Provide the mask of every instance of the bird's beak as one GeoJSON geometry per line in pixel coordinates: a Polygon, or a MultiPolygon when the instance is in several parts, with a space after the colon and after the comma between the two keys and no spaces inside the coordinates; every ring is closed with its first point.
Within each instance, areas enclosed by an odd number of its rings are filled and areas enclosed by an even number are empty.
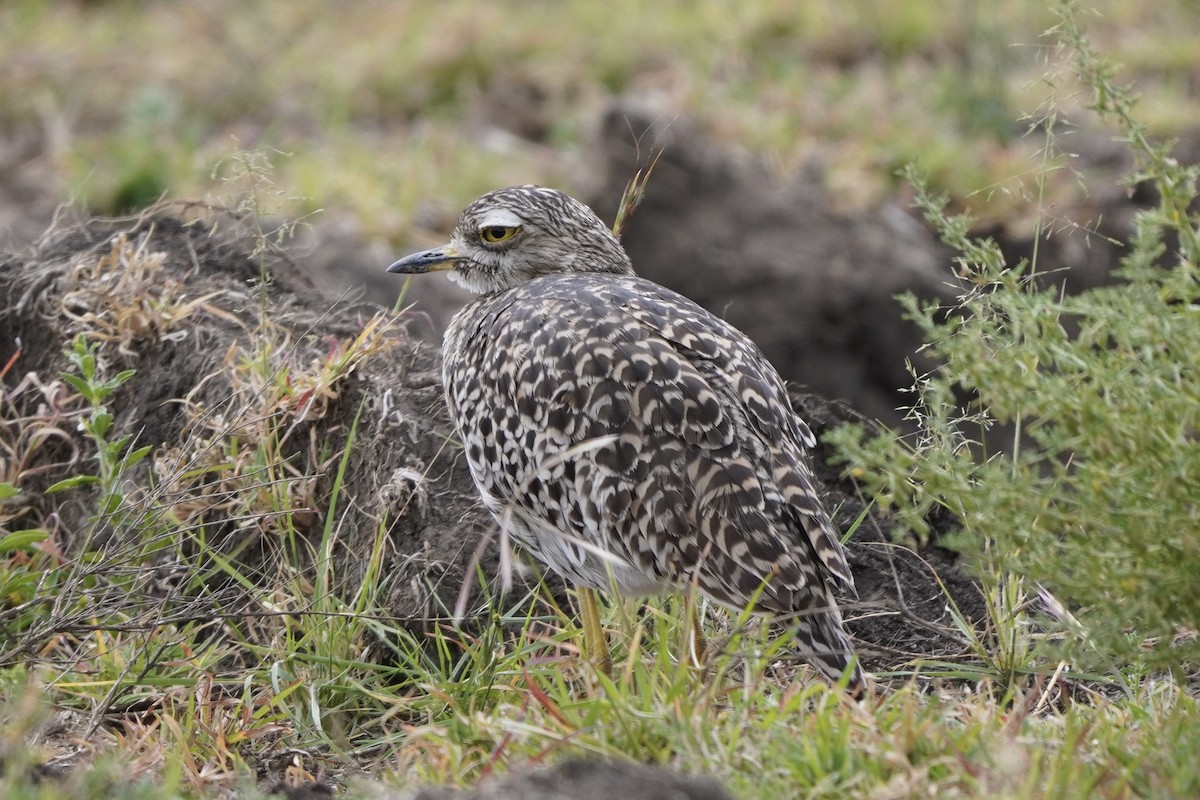
{"type": "Polygon", "coordinates": [[[387,269],[387,273],[412,274],[418,274],[435,271],[441,271],[453,269],[456,260],[460,258],[460,253],[453,245],[449,244],[443,246],[411,254],[391,264],[387,269]]]}

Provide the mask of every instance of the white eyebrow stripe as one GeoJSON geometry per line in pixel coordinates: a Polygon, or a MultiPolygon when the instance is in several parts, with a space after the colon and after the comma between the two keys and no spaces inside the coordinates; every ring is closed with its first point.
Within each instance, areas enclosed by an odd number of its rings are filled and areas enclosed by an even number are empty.
{"type": "Polygon", "coordinates": [[[489,211],[479,218],[478,226],[480,230],[487,228],[496,226],[507,227],[522,227],[524,224],[524,220],[516,214],[506,209],[495,209],[489,211]]]}

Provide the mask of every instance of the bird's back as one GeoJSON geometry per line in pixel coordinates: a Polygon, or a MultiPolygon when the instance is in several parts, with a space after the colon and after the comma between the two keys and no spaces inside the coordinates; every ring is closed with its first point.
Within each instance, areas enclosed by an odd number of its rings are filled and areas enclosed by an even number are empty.
{"type": "Polygon", "coordinates": [[[558,572],[585,585],[606,588],[609,567],[627,565],[624,591],[650,591],[655,585],[695,580],[704,592],[725,605],[741,608],[757,594],[758,609],[775,614],[801,613],[834,605],[829,593],[833,585],[853,586],[849,568],[816,488],[805,450],[814,444],[810,431],[791,411],[783,382],[749,338],[684,297],[639,277],[579,273],[544,276],[511,289],[477,298],[457,315],[447,332],[444,353],[447,397],[476,481],[491,511],[509,519],[512,531],[558,572]],[[613,560],[598,559],[596,549],[611,553],[613,560]]]}

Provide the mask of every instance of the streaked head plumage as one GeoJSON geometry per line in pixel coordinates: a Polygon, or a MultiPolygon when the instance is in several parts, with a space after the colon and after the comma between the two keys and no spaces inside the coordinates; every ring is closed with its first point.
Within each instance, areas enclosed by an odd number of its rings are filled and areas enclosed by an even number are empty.
{"type": "Polygon", "coordinates": [[[577,272],[632,274],[632,268],[627,255],[613,234],[588,206],[557,190],[533,185],[523,185],[494,191],[480,197],[465,208],[454,227],[448,244],[408,256],[391,265],[387,271],[404,274],[446,271],[452,280],[475,292],[486,293],[504,290],[546,274],[577,272]]]}

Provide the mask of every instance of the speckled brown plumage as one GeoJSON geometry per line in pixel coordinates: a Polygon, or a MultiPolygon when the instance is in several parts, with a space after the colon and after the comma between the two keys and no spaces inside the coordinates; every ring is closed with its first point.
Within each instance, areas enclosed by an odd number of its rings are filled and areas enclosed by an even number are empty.
{"type": "MultiPolygon", "coordinates": [[[[448,403],[484,503],[506,530],[548,567],[578,585],[636,595],[693,584],[715,601],[738,610],[756,598],[756,611],[794,620],[807,660],[835,680],[850,663],[851,651],[832,592],[835,587],[853,588],[853,579],[808,463],[813,434],[792,412],[782,380],[748,337],[679,294],[635,275],[621,246],[590,209],[558,191],[535,187],[517,187],[487,194],[465,209],[447,246],[401,259],[390,271],[417,273],[440,268],[482,294],[456,314],[445,335],[443,372],[448,403]]],[[[856,666],[851,683],[860,687],[863,677],[856,666]]]]}

